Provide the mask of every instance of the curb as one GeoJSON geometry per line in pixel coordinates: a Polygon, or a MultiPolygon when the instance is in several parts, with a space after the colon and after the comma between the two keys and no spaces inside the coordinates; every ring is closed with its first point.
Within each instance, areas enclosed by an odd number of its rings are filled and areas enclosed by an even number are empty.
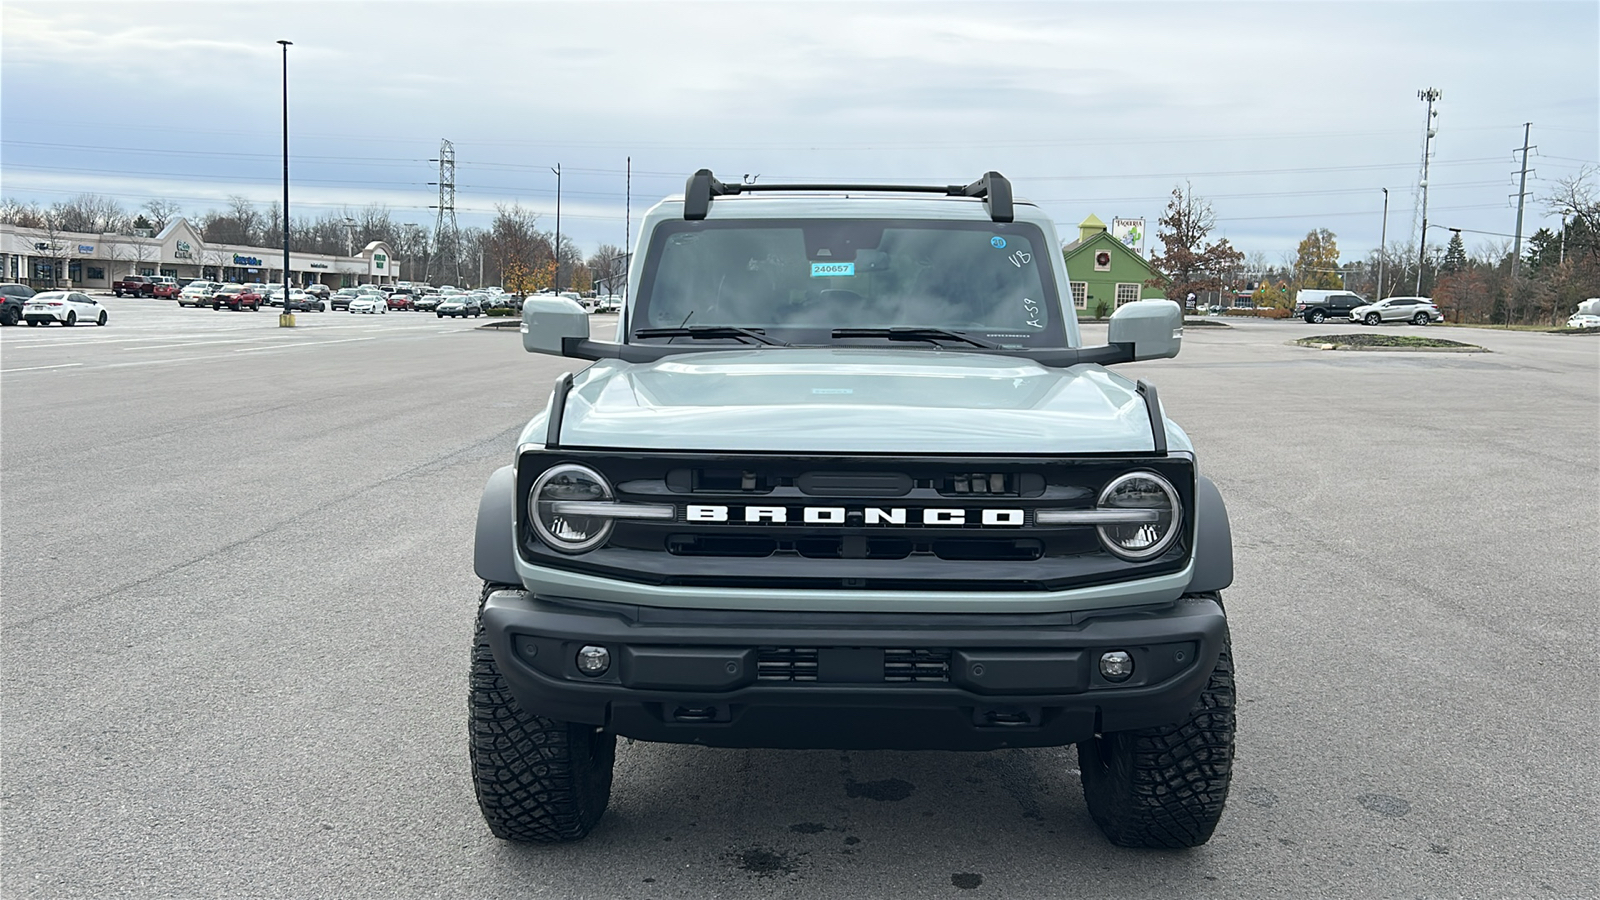
{"type": "Polygon", "coordinates": [[[504,330],[508,328],[516,328],[520,329],[522,323],[520,318],[514,319],[504,319],[487,323],[477,326],[476,330],[486,330],[497,331],[504,330]]]}
{"type": "Polygon", "coordinates": [[[1290,340],[1289,345],[1308,349],[1330,351],[1369,352],[1476,353],[1491,353],[1490,349],[1479,347],[1406,347],[1384,346],[1366,346],[1324,343],[1320,344],[1308,344],[1290,340]]]}

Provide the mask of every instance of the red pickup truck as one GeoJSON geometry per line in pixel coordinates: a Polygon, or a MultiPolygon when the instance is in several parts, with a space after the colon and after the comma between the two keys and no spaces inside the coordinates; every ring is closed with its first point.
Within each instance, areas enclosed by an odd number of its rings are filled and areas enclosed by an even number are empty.
{"type": "Polygon", "coordinates": [[[113,283],[112,289],[115,296],[120,297],[126,295],[137,296],[148,296],[158,298],[174,298],[181,290],[175,279],[168,276],[150,276],[128,275],[113,283]]]}

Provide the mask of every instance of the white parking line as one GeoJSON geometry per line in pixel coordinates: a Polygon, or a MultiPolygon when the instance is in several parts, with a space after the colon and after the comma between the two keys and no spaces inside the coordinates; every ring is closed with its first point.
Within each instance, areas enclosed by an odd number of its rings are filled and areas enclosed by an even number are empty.
{"type": "Polygon", "coordinates": [[[273,351],[274,350],[293,349],[323,345],[376,340],[375,336],[374,337],[355,338],[321,341],[315,340],[269,347],[247,348],[238,348],[231,351],[237,353],[273,351]]]}
{"type": "Polygon", "coordinates": [[[16,372],[36,371],[43,370],[84,366],[83,362],[63,364],[5,369],[0,369],[0,374],[8,374],[16,372]]]}

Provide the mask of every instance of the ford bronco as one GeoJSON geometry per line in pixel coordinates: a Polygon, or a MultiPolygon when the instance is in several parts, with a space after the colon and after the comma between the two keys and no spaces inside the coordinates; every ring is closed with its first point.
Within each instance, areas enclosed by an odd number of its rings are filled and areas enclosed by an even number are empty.
{"type": "Polygon", "coordinates": [[[474,569],[483,582],[471,661],[468,738],[476,796],[492,833],[509,841],[579,840],[595,826],[609,802],[616,738],[727,747],[985,750],[1076,745],[1087,811],[1113,844],[1135,847],[1189,847],[1208,841],[1223,811],[1232,771],[1236,695],[1222,590],[1231,584],[1233,561],[1227,510],[1183,430],[1164,415],[1155,385],[1117,375],[1106,366],[1178,354],[1183,313],[1169,300],[1128,302],[1111,316],[1107,344],[1083,345],[1052,220],[994,171],[966,186],[724,184],[704,169],[645,216],[626,297],[611,341],[592,340],[584,307],[562,296],[530,295],[521,313],[525,349],[594,363],[557,379],[546,409],[524,428],[509,464],[490,475],[479,504],[474,569]]]}

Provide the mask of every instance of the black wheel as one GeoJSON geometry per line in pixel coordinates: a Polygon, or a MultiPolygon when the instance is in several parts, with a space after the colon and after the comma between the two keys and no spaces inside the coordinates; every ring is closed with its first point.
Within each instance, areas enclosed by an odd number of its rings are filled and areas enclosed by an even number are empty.
{"type": "Polygon", "coordinates": [[[444,313],[440,312],[438,314],[437,312],[437,317],[442,318],[444,317],[444,313]]]}
{"type": "Polygon", "coordinates": [[[0,324],[8,326],[14,326],[18,324],[22,317],[19,309],[8,309],[0,312],[0,324]]]}
{"type": "MultiPolygon", "coordinates": [[[[469,747],[474,786],[481,812],[495,837],[520,842],[554,843],[581,840],[596,826],[610,800],[616,737],[589,725],[557,721],[520,710],[494,660],[480,617],[475,632],[469,683],[469,747]]],[[[484,597],[494,586],[485,585],[484,597]]]]}
{"type": "Polygon", "coordinates": [[[1325,321],[1326,316],[1322,310],[1315,310],[1307,315],[1306,320],[1312,324],[1320,324],[1325,321]]]}
{"type": "Polygon", "coordinates": [[[62,323],[67,327],[71,327],[75,326],[77,317],[76,316],[75,311],[69,311],[67,319],[62,323]]]}
{"type": "Polygon", "coordinates": [[[215,311],[220,311],[221,307],[220,303],[213,302],[212,309],[215,311]]]}
{"type": "Polygon", "coordinates": [[[97,326],[105,326],[108,321],[108,317],[106,311],[101,311],[96,321],[97,326]]]}
{"type": "Polygon", "coordinates": [[[1414,325],[1423,326],[1429,325],[1430,321],[1429,316],[1424,312],[1419,312],[1414,316],[1412,321],[1414,325]]]}
{"type": "Polygon", "coordinates": [[[1366,325],[1373,326],[1380,324],[1381,318],[1376,312],[1365,314],[1364,321],[1366,325]]]}
{"type": "Polygon", "coordinates": [[[1187,719],[1174,725],[1101,735],[1078,744],[1080,776],[1089,813],[1110,842],[1118,846],[1138,848],[1179,848],[1199,846],[1209,840],[1221,816],[1231,781],[1235,727],[1235,689],[1230,644],[1225,635],[1222,652],[1197,703],[1187,719]]]}

